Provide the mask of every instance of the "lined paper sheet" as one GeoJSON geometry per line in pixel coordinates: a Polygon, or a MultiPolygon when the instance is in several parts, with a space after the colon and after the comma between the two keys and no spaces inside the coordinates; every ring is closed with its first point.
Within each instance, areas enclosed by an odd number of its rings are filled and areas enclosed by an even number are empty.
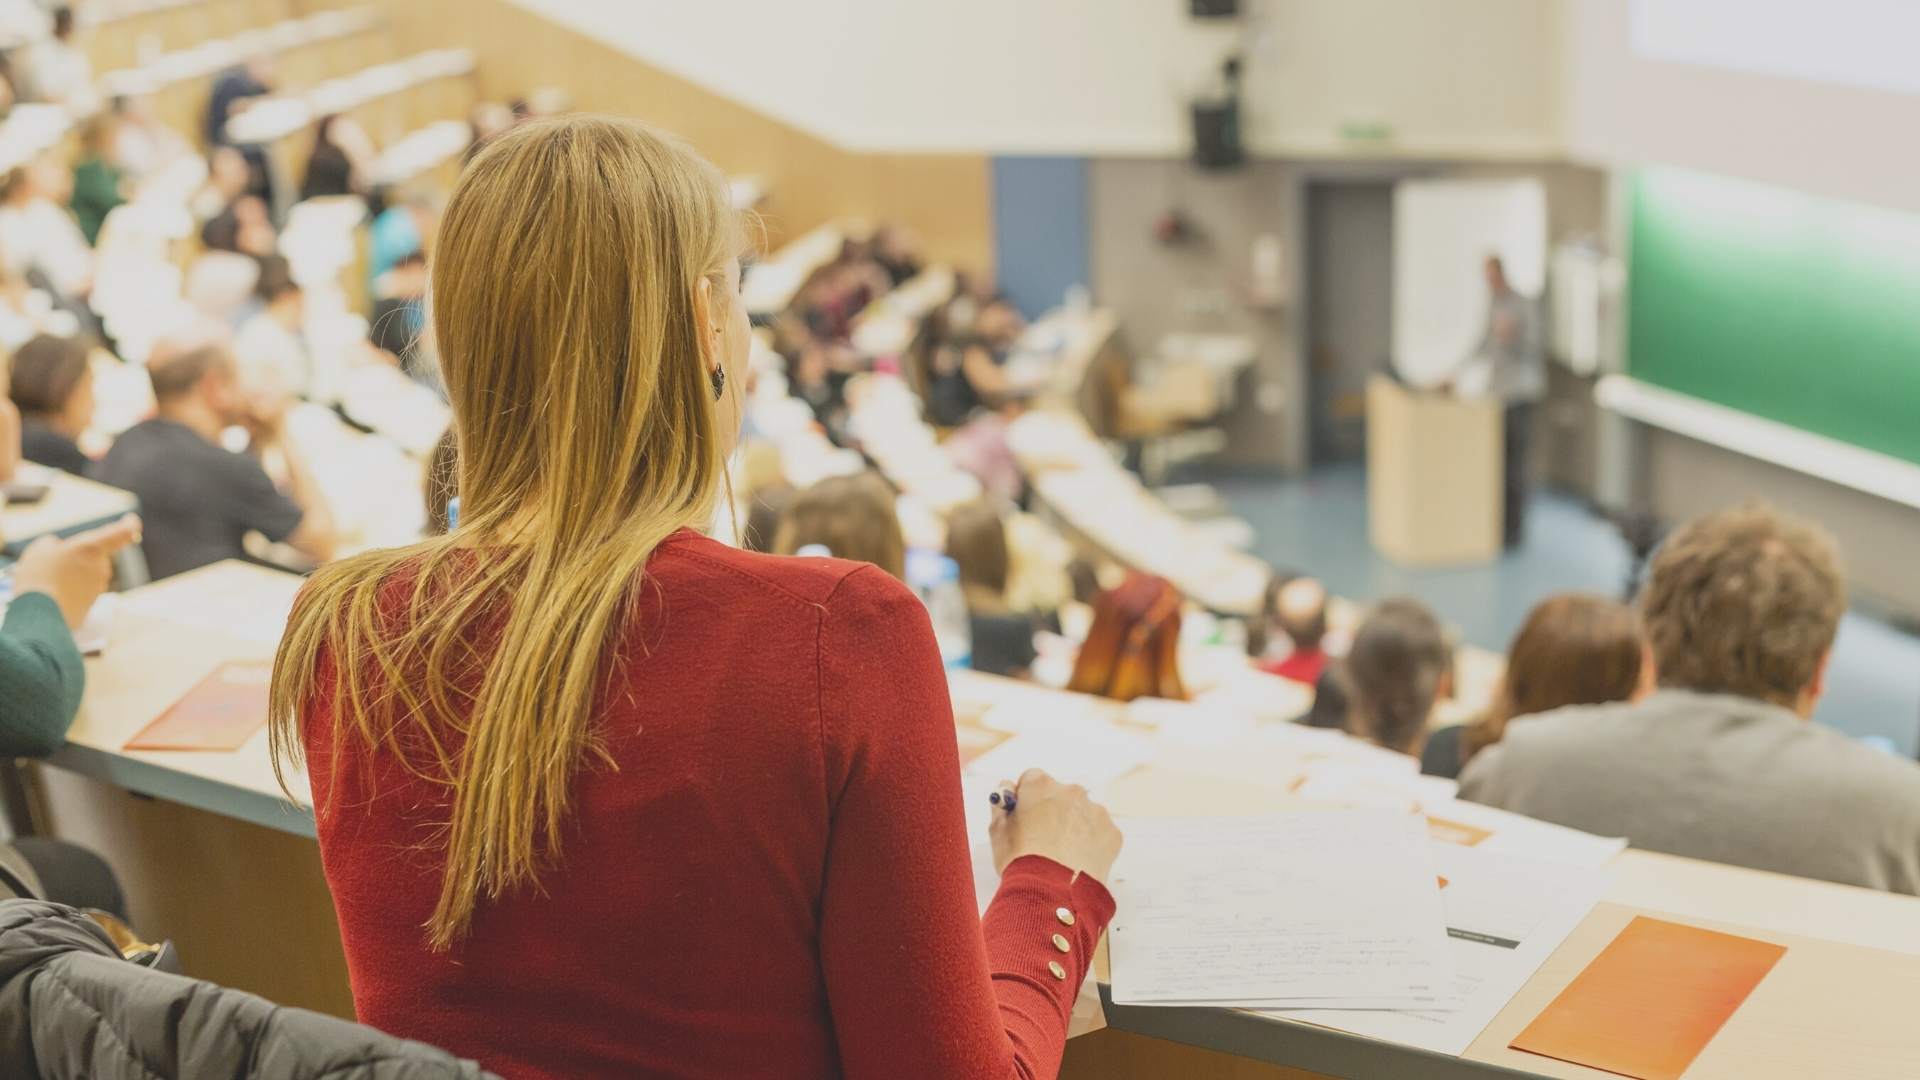
{"type": "Polygon", "coordinates": [[[1133,819],[1121,824],[1127,838],[1112,884],[1120,909],[1109,935],[1115,1002],[1134,1004],[1385,1008],[1450,1006],[1454,983],[1434,862],[1423,822],[1412,814],[1362,809],[1229,819],[1133,819]]]}
{"type": "Polygon", "coordinates": [[[1273,1014],[1449,1054],[1462,1054],[1597,903],[1604,886],[1603,874],[1593,869],[1436,842],[1433,850],[1439,875],[1447,884],[1441,889],[1455,974],[1453,996],[1458,1006],[1450,1011],[1418,1010],[1372,1011],[1342,1010],[1293,1010],[1273,1014]]]}

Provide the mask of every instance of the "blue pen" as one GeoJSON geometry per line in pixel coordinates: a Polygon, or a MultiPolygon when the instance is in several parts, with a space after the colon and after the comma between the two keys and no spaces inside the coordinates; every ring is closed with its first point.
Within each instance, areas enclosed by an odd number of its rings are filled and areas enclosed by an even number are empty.
{"type": "Polygon", "coordinates": [[[989,800],[992,805],[1002,808],[1006,813],[1012,813],[1015,809],[1017,800],[1014,792],[1008,788],[990,793],[989,800]]]}

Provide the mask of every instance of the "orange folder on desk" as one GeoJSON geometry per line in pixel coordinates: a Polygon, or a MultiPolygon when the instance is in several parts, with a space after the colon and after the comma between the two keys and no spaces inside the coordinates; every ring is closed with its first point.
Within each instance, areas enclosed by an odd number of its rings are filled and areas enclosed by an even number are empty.
{"type": "Polygon", "coordinates": [[[1784,954],[1784,946],[1644,917],[1636,917],[1511,1044],[1511,1048],[1643,1080],[1677,1080],[1784,954]]]}
{"type": "Polygon", "coordinates": [[[271,662],[248,661],[224,663],[125,745],[130,750],[234,751],[244,744],[266,723],[271,662]]]}

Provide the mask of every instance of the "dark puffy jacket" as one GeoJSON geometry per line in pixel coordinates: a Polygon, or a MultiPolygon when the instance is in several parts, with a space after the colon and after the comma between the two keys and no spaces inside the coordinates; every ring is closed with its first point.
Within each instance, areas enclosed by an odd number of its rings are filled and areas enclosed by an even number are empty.
{"type": "Polygon", "coordinates": [[[16,1080],[367,1080],[484,1080],[492,1075],[425,1044],[396,1039],[366,1027],[303,1010],[279,1007],[261,998],[189,978],[153,971],[121,959],[105,932],[79,911],[45,901],[0,900],[0,1076],[16,1080]]]}

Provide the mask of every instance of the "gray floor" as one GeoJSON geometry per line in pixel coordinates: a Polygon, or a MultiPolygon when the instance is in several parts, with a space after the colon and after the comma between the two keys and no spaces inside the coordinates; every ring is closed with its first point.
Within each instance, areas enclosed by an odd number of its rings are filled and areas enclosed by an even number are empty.
{"type": "MultiPolygon", "coordinates": [[[[1551,495],[1537,496],[1529,517],[1527,542],[1492,565],[1467,569],[1423,571],[1400,568],[1377,555],[1368,543],[1364,469],[1356,464],[1323,468],[1300,482],[1215,477],[1211,480],[1233,510],[1254,526],[1257,554],[1276,565],[1314,573],[1338,593],[1362,600],[1409,594],[1425,600],[1468,642],[1502,650],[1535,602],[1556,591],[1585,590],[1617,595],[1623,590],[1630,563],[1629,551],[1611,526],[1574,501],[1551,495]]],[[[1920,639],[1856,612],[1844,621],[1829,674],[1829,690],[1816,718],[1854,736],[1880,736],[1911,757],[1920,745],[1920,639]]]]}

